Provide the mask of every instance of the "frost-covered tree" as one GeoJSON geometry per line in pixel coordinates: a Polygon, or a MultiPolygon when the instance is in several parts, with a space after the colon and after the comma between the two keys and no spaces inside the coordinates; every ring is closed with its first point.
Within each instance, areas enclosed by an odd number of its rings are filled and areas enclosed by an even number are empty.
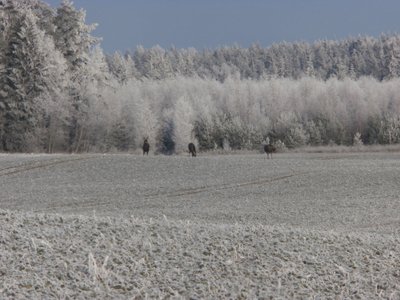
{"type": "Polygon", "coordinates": [[[305,125],[305,131],[308,133],[309,137],[309,144],[312,145],[316,146],[324,144],[323,143],[323,135],[324,137],[323,130],[323,126],[321,126],[321,122],[319,121],[316,122],[312,120],[311,121],[307,121],[305,125]]]}
{"type": "Polygon", "coordinates": [[[154,110],[152,110],[149,100],[142,97],[137,97],[134,102],[134,110],[132,116],[135,119],[133,120],[134,126],[134,132],[136,140],[136,147],[139,148],[142,144],[146,138],[152,147],[156,145],[156,137],[160,127],[159,118],[155,114],[154,110]]]}
{"type": "Polygon", "coordinates": [[[69,137],[70,151],[82,151],[83,143],[87,135],[87,129],[85,125],[89,108],[89,97],[93,96],[96,92],[94,88],[96,84],[93,84],[93,73],[90,66],[91,60],[91,50],[93,50],[93,46],[97,44],[99,40],[90,34],[96,25],[87,25],[85,22],[85,11],[81,10],[77,11],[70,0],[63,0],[54,19],[55,28],[54,37],[55,44],[57,48],[64,56],[67,62],[71,81],[69,89],[72,110],[71,111],[71,118],[69,124],[69,137]]]}
{"type": "Polygon", "coordinates": [[[165,79],[170,77],[173,75],[172,70],[171,61],[167,57],[166,51],[158,45],[147,50],[144,50],[142,47],[138,47],[135,53],[134,57],[135,63],[137,67],[140,71],[143,77],[153,79],[165,79]]]}
{"type": "Polygon", "coordinates": [[[358,147],[363,146],[363,142],[361,137],[361,133],[357,132],[356,133],[354,136],[353,141],[353,146],[358,147]]]}
{"type": "Polygon", "coordinates": [[[174,125],[174,129],[173,138],[175,145],[175,151],[178,153],[182,153],[187,151],[187,146],[189,142],[193,142],[197,143],[194,138],[194,123],[195,115],[190,103],[186,97],[182,96],[176,101],[174,111],[173,121],[174,125]]]}
{"type": "MultiPolygon", "coordinates": [[[[105,56],[101,48],[97,46],[90,51],[88,59],[88,64],[80,70],[81,82],[73,82],[73,89],[79,91],[78,97],[79,105],[73,108],[74,117],[71,124],[70,131],[70,139],[71,151],[88,151],[98,138],[98,128],[96,127],[98,122],[93,120],[99,118],[99,108],[105,109],[109,105],[113,105],[104,97],[109,90],[112,94],[117,88],[118,84],[110,80],[110,76],[105,56]]],[[[115,126],[120,127],[117,123],[114,123],[115,126]]]]}
{"type": "Polygon", "coordinates": [[[167,108],[162,111],[159,130],[157,137],[156,136],[157,142],[157,151],[164,154],[170,155],[175,153],[175,147],[176,145],[174,139],[175,124],[174,121],[174,112],[172,108],[167,108]]]}
{"type": "Polygon", "coordinates": [[[388,38],[386,44],[385,42],[386,48],[386,58],[388,74],[387,75],[388,78],[395,78],[400,76],[400,41],[399,37],[395,36],[388,38]]]}
{"type": "Polygon", "coordinates": [[[387,113],[381,121],[380,125],[379,136],[381,143],[388,144],[395,144],[400,143],[400,115],[393,115],[393,113],[387,113]]]}
{"type": "Polygon", "coordinates": [[[123,84],[133,77],[132,74],[132,62],[134,61],[128,63],[128,62],[119,52],[115,52],[112,56],[108,56],[107,58],[107,62],[109,67],[110,72],[119,82],[123,84]]]}
{"type": "Polygon", "coordinates": [[[38,140],[37,131],[49,124],[48,118],[58,104],[53,104],[63,98],[62,88],[65,82],[65,63],[62,57],[55,49],[52,39],[45,35],[44,31],[37,26],[37,17],[29,10],[21,10],[17,20],[11,29],[10,38],[6,49],[5,70],[5,81],[3,85],[0,100],[3,111],[3,134],[2,139],[3,149],[7,151],[22,151],[33,150],[41,145],[42,141],[38,140]]]}
{"type": "Polygon", "coordinates": [[[124,56],[120,52],[116,52],[112,55],[107,55],[107,61],[110,72],[120,83],[125,84],[131,79],[137,78],[135,77],[138,76],[136,68],[135,63],[130,55],[128,54],[124,56]]]}
{"type": "Polygon", "coordinates": [[[39,149],[43,151],[130,151],[141,147],[144,138],[148,138],[155,151],[170,154],[185,151],[188,141],[197,141],[200,150],[223,149],[258,149],[260,144],[268,138],[275,143],[282,141],[288,148],[306,144],[323,145],[331,143],[353,145],[355,133],[360,133],[365,144],[381,143],[388,144],[399,142],[400,88],[399,80],[400,72],[400,39],[398,35],[383,35],[377,38],[359,37],[336,41],[280,43],[265,48],[255,44],[246,49],[236,45],[204,50],[153,47],[149,49],[139,47],[133,52],[105,56],[96,39],[90,35],[94,27],[85,23],[85,11],[76,10],[70,1],[64,0],[58,9],[54,10],[40,0],[0,0],[0,149],[8,151],[25,151],[39,149]]]}
{"type": "Polygon", "coordinates": [[[98,39],[91,36],[91,32],[95,29],[96,25],[89,25],[85,24],[85,18],[86,14],[84,10],[77,11],[70,0],[63,0],[60,7],[57,10],[57,14],[54,19],[55,29],[54,38],[57,49],[63,54],[67,61],[70,69],[72,72],[79,71],[80,68],[88,63],[90,50],[92,46],[98,43],[98,39]]]}
{"type": "Polygon", "coordinates": [[[309,137],[303,127],[303,125],[296,114],[293,112],[289,112],[285,113],[281,113],[281,114],[274,125],[273,134],[275,138],[283,141],[288,148],[292,148],[305,145],[308,141],[309,137]]]}
{"type": "Polygon", "coordinates": [[[178,49],[174,48],[167,50],[163,49],[158,46],[146,49],[140,46],[131,54],[135,61],[138,71],[137,78],[145,78],[161,80],[177,76],[185,76],[217,79],[223,81],[234,74],[238,74],[241,79],[256,79],[280,77],[298,79],[304,76],[315,77],[324,80],[331,78],[343,79],[347,77],[357,79],[363,76],[372,76],[380,80],[398,77],[397,65],[400,40],[398,35],[383,35],[378,38],[364,37],[350,38],[338,41],[326,40],[318,41],[311,44],[302,42],[288,43],[276,43],[267,48],[263,48],[256,44],[248,48],[242,48],[235,45],[212,50],[208,49],[201,51],[190,49],[178,49]]]}

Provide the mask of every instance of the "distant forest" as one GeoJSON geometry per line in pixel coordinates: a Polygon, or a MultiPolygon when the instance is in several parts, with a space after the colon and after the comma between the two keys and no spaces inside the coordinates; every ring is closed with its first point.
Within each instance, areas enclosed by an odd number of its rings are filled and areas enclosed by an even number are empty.
{"type": "Polygon", "coordinates": [[[173,48],[166,50],[158,46],[148,49],[141,47],[124,55],[117,53],[107,58],[112,73],[117,77],[121,74],[121,63],[126,66],[134,78],[163,79],[179,76],[190,77],[196,76],[200,78],[215,79],[221,81],[232,75],[238,76],[242,79],[252,79],[287,78],[298,79],[307,76],[323,80],[333,78],[342,79],[346,78],[357,79],[364,76],[371,76],[380,81],[400,77],[400,37],[396,35],[382,35],[378,38],[366,37],[351,38],[341,41],[333,41],[323,40],[311,44],[303,42],[293,43],[281,43],[265,48],[255,44],[248,48],[242,48],[237,46],[225,47],[213,50],[206,49],[201,51],[194,49],[177,49],[173,48]]]}
{"type": "Polygon", "coordinates": [[[39,0],[0,0],[0,152],[77,152],[136,151],[148,137],[152,152],[170,154],[185,152],[188,142],[195,142],[200,150],[231,149],[259,149],[260,145],[269,141],[290,148],[308,145],[394,144],[400,142],[400,35],[382,35],[378,37],[354,37],[339,41],[322,40],[311,44],[303,42],[275,44],[265,48],[255,44],[248,48],[233,46],[216,49],[164,49],[158,46],[147,49],[140,46],[126,53],[105,54],[100,45],[100,39],[91,35],[96,25],[85,24],[85,11],[76,9],[70,0],[64,0],[56,10],[39,0]]]}

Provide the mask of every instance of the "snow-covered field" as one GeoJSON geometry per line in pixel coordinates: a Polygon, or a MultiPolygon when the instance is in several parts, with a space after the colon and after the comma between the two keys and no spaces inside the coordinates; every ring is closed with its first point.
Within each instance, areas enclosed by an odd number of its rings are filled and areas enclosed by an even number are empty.
{"type": "Polygon", "coordinates": [[[187,156],[140,156],[124,154],[114,155],[0,155],[0,298],[10,299],[27,298],[166,298],[262,298],[285,299],[289,298],[312,299],[400,299],[400,153],[276,154],[273,160],[267,160],[262,154],[206,156],[191,158],[187,156]]]}

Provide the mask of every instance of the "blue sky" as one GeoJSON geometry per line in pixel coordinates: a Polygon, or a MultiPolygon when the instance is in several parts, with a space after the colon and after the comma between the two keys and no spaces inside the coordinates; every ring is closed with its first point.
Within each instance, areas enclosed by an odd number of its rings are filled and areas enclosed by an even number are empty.
{"type": "MultiPolygon", "coordinates": [[[[263,46],[268,46],[275,42],[305,41],[310,42],[322,39],[341,39],[351,36],[365,35],[378,36],[382,33],[400,33],[400,0],[254,0],[74,0],[74,5],[78,8],[84,8],[87,13],[87,23],[99,23],[94,35],[103,38],[102,47],[108,53],[118,50],[122,52],[140,45],[147,48],[156,45],[166,48],[173,46],[180,48],[194,47],[198,49],[211,48],[236,44],[246,47],[256,42],[263,46]]],[[[43,0],[56,8],[62,0],[43,0]]]]}

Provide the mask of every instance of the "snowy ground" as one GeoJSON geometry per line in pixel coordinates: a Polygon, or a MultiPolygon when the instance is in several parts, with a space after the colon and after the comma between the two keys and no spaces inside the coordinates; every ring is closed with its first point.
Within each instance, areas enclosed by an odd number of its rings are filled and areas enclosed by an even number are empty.
{"type": "Polygon", "coordinates": [[[277,154],[272,161],[261,155],[200,156],[195,158],[185,156],[85,155],[0,155],[0,298],[90,298],[165,298],[250,298],[363,299],[367,298],[400,299],[400,153],[344,153],[340,154],[277,154]]]}

